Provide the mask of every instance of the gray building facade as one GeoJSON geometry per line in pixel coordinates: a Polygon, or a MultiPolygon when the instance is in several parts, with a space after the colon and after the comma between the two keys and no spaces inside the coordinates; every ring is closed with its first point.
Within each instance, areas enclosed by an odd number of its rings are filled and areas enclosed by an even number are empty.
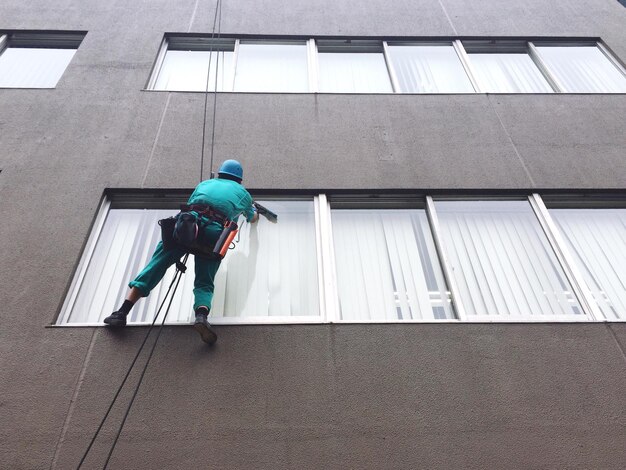
{"type": "MultiPolygon", "coordinates": [[[[166,326],[110,463],[110,468],[262,468],[267,469],[346,468],[623,468],[626,460],[626,326],[621,322],[419,323],[404,324],[286,324],[218,326],[220,341],[208,350],[188,327],[166,326]]],[[[0,466],[4,468],[75,468],[146,332],[141,326],[116,333],[100,327],[70,328],[54,326],[106,190],[159,191],[163,189],[190,190],[198,183],[205,94],[145,90],[165,32],[211,34],[216,4],[211,0],[108,2],[67,0],[59,2],[5,0],[0,7],[0,31],[84,31],[85,37],[55,89],[0,88],[0,247],[0,466]]],[[[626,186],[626,94],[358,94],[218,92],[214,159],[236,157],[244,164],[248,189],[285,194],[331,192],[516,194],[542,191],[620,196],[626,186]]],[[[313,37],[436,38],[600,38],[623,65],[626,58],[626,10],[617,1],[472,1],[447,0],[381,1],[223,0],[222,34],[313,37]]],[[[124,390],[85,467],[101,467],[132,391],[124,390]]]]}

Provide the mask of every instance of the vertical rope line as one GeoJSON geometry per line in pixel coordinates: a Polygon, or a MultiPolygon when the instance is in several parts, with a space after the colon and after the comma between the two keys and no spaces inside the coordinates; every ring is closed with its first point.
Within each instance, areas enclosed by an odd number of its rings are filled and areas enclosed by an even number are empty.
{"type": "MultiPolygon", "coordinates": [[[[164,305],[176,280],[176,274],[170,284],[167,291],[147,332],[123,380],[115,394],[106,412],[92,438],[76,469],[79,470],[83,464],[96,439],[100,432],[116,401],[131,372],[141,353],[164,305]]],[[[182,263],[186,263],[187,259],[186,257],[182,263]]],[[[172,298],[173,298],[176,288],[175,289],[172,298]]]]}
{"type": "MultiPolygon", "coordinates": [[[[174,278],[176,282],[166,310],[151,349],[140,376],[131,399],[127,407],[126,411],[115,438],[111,447],[102,470],[106,470],[122,431],[143,380],[161,334],[164,328],[163,327],[170,309],[181,279],[183,272],[177,268],[174,278]]],[[[186,254],[182,263],[185,265],[189,254],[186,254]]]]}
{"type": "MultiPolygon", "coordinates": [[[[139,380],[110,450],[103,468],[106,469],[113,453],[141,384],[157,344],[182,275],[181,271],[177,269],[177,271],[165,297],[141,345],[112,401],[94,435],[77,468],[82,466],[99,433],[133,368],[146,342],[170,291],[175,282],[175,286],[157,335],[143,369],[139,380]]],[[[206,123],[208,103],[208,90],[211,73],[211,66],[213,51],[215,44],[215,32],[219,11],[219,21],[218,40],[221,33],[221,0],[217,0],[215,10],[209,53],[209,58],[207,68],[207,76],[205,84],[205,94],[203,116],[202,139],[200,174],[200,182],[203,178],[204,160],[206,133],[206,123]]],[[[213,94],[214,94],[210,168],[212,169],[213,165],[214,146],[216,115],[217,93],[219,66],[219,49],[217,53],[215,84],[213,94]]],[[[188,253],[182,262],[183,266],[187,262],[188,253]]]]}
{"type": "MultiPolygon", "coordinates": [[[[214,104],[213,108],[212,129],[211,144],[210,165],[210,170],[212,173],[213,167],[214,153],[215,135],[216,119],[217,97],[217,81],[219,73],[219,51],[218,53],[218,59],[216,65],[216,75],[214,95],[214,104]]],[[[219,40],[221,33],[222,4],[221,0],[218,0],[219,10],[218,31],[217,36],[219,40]]],[[[201,181],[202,179],[202,173],[201,175],[201,181]]]]}
{"type": "MultiPolygon", "coordinates": [[[[215,31],[217,22],[218,10],[221,16],[221,0],[217,0],[216,4],[209,52],[209,59],[207,69],[207,78],[205,84],[205,93],[203,117],[202,136],[201,161],[200,170],[200,181],[203,180],[204,156],[205,150],[206,125],[208,101],[208,90],[210,77],[212,57],[215,40],[215,31]]],[[[217,73],[216,75],[216,80],[214,98],[214,116],[215,116],[215,112],[217,84],[217,73]]],[[[213,121],[213,129],[212,140],[214,137],[215,117],[213,121]]],[[[211,152],[211,166],[213,156],[211,152]]],[[[218,58],[217,62],[219,62],[219,50],[218,53],[218,58]]]]}

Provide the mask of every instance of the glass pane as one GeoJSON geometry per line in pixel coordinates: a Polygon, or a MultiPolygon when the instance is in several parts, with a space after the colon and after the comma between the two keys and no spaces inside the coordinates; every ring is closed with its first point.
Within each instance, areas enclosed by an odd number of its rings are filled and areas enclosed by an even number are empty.
{"type": "Polygon", "coordinates": [[[337,280],[342,320],[372,321],[436,319],[454,318],[450,303],[450,298],[438,260],[426,215],[424,210],[342,210],[332,210],[333,237],[337,270],[337,280]]]}
{"type": "Polygon", "coordinates": [[[549,93],[553,91],[550,85],[531,59],[527,54],[495,53],[474,53],[467,55],[473,66],[474,72],[483,92],[508,93],[549,93]]]}
{"type": "Polygon", "coordinates": [[[469,316],[501,316],[524,319],[545,316],[557,316],[581,314],[580,307],[535,215],[527,201],[436,201],[435,205],[440,223],[444,248],[464,306],[469,316]]]}
{"type": "Polygon", "coordinates": [[[188,51],[168,50],[165,57],[156,82],[154,88],[156,90],[189,91],[215,91],[216,75],[219,75],[217,86],[217,91],[228,91],[232,90],[233,68],[233,51],[227,51],[201,51],[188,51]],[[209,70],[209,57],[211,57],[210,70],[211,74],[207,87],[207,74],[209,70]]]}
{"type": "Polygon", "coordinates": [[[550,213],[559,226],[577,265],[603,314],[608,319],[626,319],[626,209],[550,209],[550,213]]]}
{"type": "Polygon", "coordinates": [[[296,316],[319,317],[319,300],[314,207],[312,201],[257,201],[260,203],[279,215],[279,221],[275,224],[270,223],[262,216],[257,224],[245,223],[240,231],[241,237],[236,249],[225,256],[216,278],[216,287],[211,316],[241,317],[296,316]]]}
{"type": "Polygon", "coordinates": [[[357,52],[353,53],[347,52],[322,52],[318,54],[319,70],[319,92],[351,93],[392,93],[392,88],[383,53],[367,52],[357,52]]]}
{"type": "MultiPolygon", "coordinates": [[[[76,294],[76,298],[66,323],[99,323],[120,305],[126,295],[128,282],[147,264],[160,238],[158,220],[176,214],[174,210],[124,210],[120,209],[109,212],[81,284],[76,292],[71,292],[70,296],[76,294]]],[[[151,322],[173,276],[174,270],[170,269],[163,280],[153,291],[150,296],[138,302],[131,312],[129,322],[151,322]]],[[[180,293],[184,290],[182,285],[187,276],[183,276],[177,297],[173,303],[172,312],[176,312],[168,318],[171,322],[186,321],[191,317],[187,308],[184,312],[178,308],[181,302],[180,293]],[[177,318],[178,314],[183,315],[181,319],[177,318]]]]}
{"type": "MultiPolygon", "coordinates": [[[[222,317],[254,318],[276,316],[319,316],[319,301],[313,201],[258,201],[280,215],[279,224],[272,224],[262,217],[257,224],[243,223],[236,248],[228,253],[222,262],[216,278],[211,318],[222,317]]],[[[127,291],[127,284],[148,262],[161,236],[157,221],[178,213],[173,210],[110,209],[81,285],[69,295],[77,295],[70,312],[65,312],[59,317],[67,323],[99,323],[121,304],[127,291]]],[[[167,319],[168,323],[190,323],[193,311],[194,257],[189,256],[187,273],[183,275],[167,319]]],[[[141,299],[133,309],[129,318],[131,323],[151,322],[176,271],[171,267],[161,282],[147,298],[141,299]]]]}
{"type": "Polygon", "coordinates": [[[253,44],[241,43],[238,52],[238,59],[235,83],[235,91],[248,92],[309,92],[308,77],[307,48],[305,43],[299,44],[253,44]]]}
{"type": "Polygon", "coordinates": [[[426,46],[399,46],[389,45],[389,52],[400,87],[402,92],[413,93],[473,93],[474,89],[452,45],[426,46]]]}
{"type": "Polygon", "coordinates": [[[0,56],[0,87],[37,88],[54,88],[77,50],[75,49],[18,48],[7,48],[0,56]]]}
{"type": "Polygon", "coordinates": [[[613,65],[603,53],[596,46],[574,47],[563,47],[539,46],[538,52],[549,69],[565,87],[566,92],[613,93],[626,93],[626,77],[617,69],[613,65]]]}

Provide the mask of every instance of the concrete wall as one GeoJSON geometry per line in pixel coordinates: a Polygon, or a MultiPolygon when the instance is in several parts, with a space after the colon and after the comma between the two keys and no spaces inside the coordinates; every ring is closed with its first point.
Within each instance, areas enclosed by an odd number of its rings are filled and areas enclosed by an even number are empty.
{"type": "MultiPolygon", "coordinates": [[[[626,384],[626,330],[620,325],[572,325],[431,325],[222,327],[218,346],[208,352],[186,328],[167,328],[113,459],[113,468],[381,468],[623,468],[626,421],[622,393],[626,384]]],[[[199,177],[203,94],[142,92],[164,32],[210,32],[215,4],[207,0],[95,1],[4,0],[0,6],[0,29],[87,30],[88,34],[55,90],[0,90],[0,306],[0,466],[8,468],[73,468],[127,367],[143,331],[136,328],[117,336],[104,329],[46,329],[57,314],[104,188],[193,188],[199,177]]],[[[218,94],[215,160],[236,156],[245,164],[249,188],[377,189],[382,188],[625,188],[625,95],[458,95],[454,96],[218,94]]],[[[544,1],[357,0],[226,0],[221,31],[236,34],[361,35],[481,35],[600,36],[622,60],[626,59],[626,10],[615,1],[544,1]]],[[[102,458],[103,446],[98,445],[94,458],[102,458]]]]}

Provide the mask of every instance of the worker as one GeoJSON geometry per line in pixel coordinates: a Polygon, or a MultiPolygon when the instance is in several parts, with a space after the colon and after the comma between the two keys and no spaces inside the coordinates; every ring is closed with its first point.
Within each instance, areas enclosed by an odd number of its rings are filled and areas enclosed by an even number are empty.
{"type": "MultiPolygon", "coordinates": [[[[225,160],[218,170],[218,178],[202,181],[195,189],[187,203],[199,218],[199,232],[198,239],[209,245],[214,245],[222,232],[225,220],[235,221],[243,214],[247,221],[252,223],[257,222],[259,216],[253,205],[252,197],[242,185],[243,169],[237,160],[225,160]]],[[[186,252],[183,247],[177,245],[166,250],[160,240],[149,263],[129,285],[130,289],[121,307],[104,319],[104,323],[112,327],[125,327],[128,313],[139,299],[146,296],[161,280],[170,266],[178,261],[186,252]]],[[[207,320],[213,296],[215,276],[220,264],[220,259],[195,256],[194,307],[195,314],[194,329],[198,332],[205,343],[212,344],[217,340],[217,335],[207,320]]]]}

